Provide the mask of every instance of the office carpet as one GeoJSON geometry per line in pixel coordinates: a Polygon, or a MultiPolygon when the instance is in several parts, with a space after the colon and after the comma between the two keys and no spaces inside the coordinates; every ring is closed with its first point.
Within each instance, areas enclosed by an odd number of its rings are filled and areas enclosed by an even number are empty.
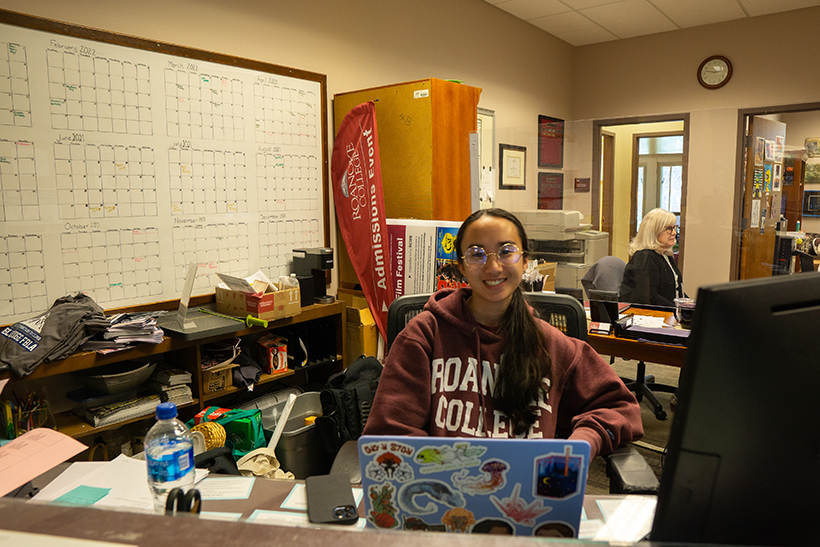
{"type": "MultiPolygon", "coordinates": [[[[669,403],[671,394],[662,392],[656,392],[657,398],[668,414],[668,418],[663,421],[658,420],[651,408],[645,401],[641,403],[642,422],[644,427],[644,437],[635,444],[636,449],[642,454],[660,480],[663,467],[663,454],[668,440],[673,415],[669,403]]],[[[606,465],[604,459],[599,457],[591,461],[586,492],[590,494],[609,494],[609,479],[606,475],[606,465]]],[[[655,375],[655,382],[677,387],[680,369],[668,366],[647,363],[647,374],[655,375]]],[[[616,358],[613,368],[621,377],[634,378],[637,362],[616,358]]]]}

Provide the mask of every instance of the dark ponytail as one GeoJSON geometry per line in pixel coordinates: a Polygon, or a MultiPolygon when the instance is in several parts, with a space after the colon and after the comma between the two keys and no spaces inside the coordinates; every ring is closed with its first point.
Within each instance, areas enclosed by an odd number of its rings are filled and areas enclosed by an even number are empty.
{"type": "MultiPolygon", "coordinates": [[[[525,434],[536,420],[536,415],[530,405],[541,397],[547,398],[543,383],[544,378],[551,379],[551,360],[546,348],[545,336],[530,313],[522,290],[518,288],[513,294],[510,304],[501,320],[498,333],[503,341],[502,352],[503,360],[500,364],[493,395],[496,400],[496,407],[507,415],[510,420],[515,435],[525,434]]],[[[525,229],[517,217],[502,209],[486,209],[475,211],[462,223],[457,235],[455,245],[461,261],[463,235],[467,227],[481,217],[486,215],[507,220],[515,225],[522,243],[524,253],[528,253],[528,240],[525,229]]]]}

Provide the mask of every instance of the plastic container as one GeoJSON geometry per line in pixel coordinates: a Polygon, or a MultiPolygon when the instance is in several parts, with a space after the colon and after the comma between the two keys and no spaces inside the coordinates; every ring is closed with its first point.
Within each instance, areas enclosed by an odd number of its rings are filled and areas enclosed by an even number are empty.
{"type": "MultiPolygon", "coordinates": [[[[308,418],[321,416],[322,410],[319,392],[306,392],[298,395],[286,423],[280,439],[275,449],[275,453],[283,470],[293,472],[296,479],[303,479],[309,476],[325,474],[329,472],[332,461],[327,455],[323,447],[321,434],[315,423],[308,423],[308,418]]],[[[276,423],[272,412],[263,412],[262,419],[263,427],[271,431],[275,431],[276,423]]]]}
{"type": "Polygon", "coordinates": [[[191,432],[185,424],[177,418],[177,409],[174,403],[166,402],[157,406],[156,413],[157,421],[149,430],[144,439],[145,454],[148,471],[148,482],[154,501],[154,510],[158,513],[163,513],[168,492],[174,488],[180,488],[186,492],[194,485],[195,473],[193,442],[191,432]]]}

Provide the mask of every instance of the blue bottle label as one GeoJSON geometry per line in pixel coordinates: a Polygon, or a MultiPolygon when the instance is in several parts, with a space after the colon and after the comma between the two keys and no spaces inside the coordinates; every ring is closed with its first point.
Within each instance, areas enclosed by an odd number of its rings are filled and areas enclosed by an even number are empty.
{"type": "Polygon", "coordinates": [[[177,480],[184,476],[194,468],[193,449],[189,447],[163,454],[157,457],[147,457],[148,472],[152,480],[156,482],[169,482],[177,480]]]}

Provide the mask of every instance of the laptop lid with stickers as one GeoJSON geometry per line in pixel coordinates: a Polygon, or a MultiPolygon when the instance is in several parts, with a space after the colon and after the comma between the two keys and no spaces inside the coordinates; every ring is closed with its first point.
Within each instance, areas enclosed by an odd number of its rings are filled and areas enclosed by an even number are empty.
{"type": "Polygon", "coordinates": [[[556,439],[499,439],[389,436],[362,436],[358,443],[367,526],[376,528],[436,531],[462,533],[491,533],[528,536],[577,537],[582,510],[589,463],[590,446],[587,442],[556,439]]]}

